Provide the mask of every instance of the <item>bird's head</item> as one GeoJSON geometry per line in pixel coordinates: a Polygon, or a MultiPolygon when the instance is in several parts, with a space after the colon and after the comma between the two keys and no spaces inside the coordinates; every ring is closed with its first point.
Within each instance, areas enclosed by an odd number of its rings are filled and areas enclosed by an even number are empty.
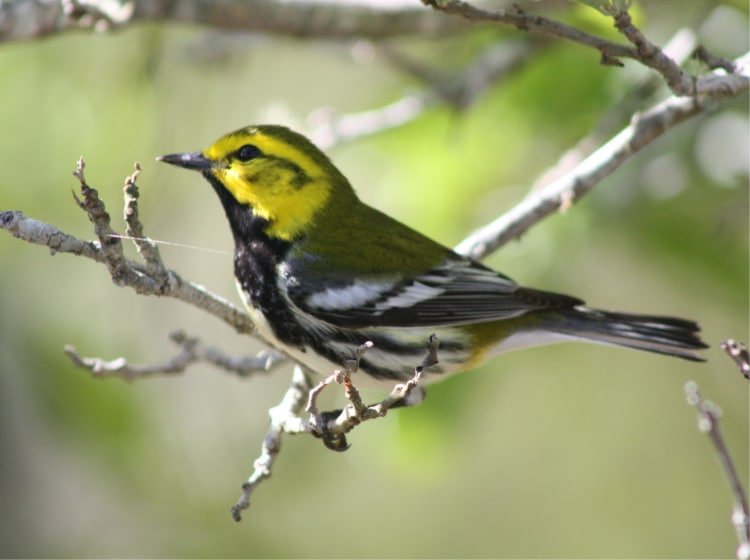
{"type": "Polygon", "coordinates": [[[356,199],[354,193],[346,179],[323,153],[304,136],[282,126],[260,125],[243,128],[221,137],[202,152],[174,154],[158,157],[160,161],[202,172],[224,200],[227,192],[239,204],[248,208],[251,213],[269,223],[264,231],[272,237],[289,242],[307,231],[325,211],[356,199]]]}

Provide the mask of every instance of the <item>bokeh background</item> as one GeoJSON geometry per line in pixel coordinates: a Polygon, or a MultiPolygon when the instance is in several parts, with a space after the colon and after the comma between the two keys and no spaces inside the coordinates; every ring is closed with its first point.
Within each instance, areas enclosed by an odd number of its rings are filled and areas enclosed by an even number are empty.
{"type": "MultiPolygon", "coordinates": [[[[683,386],[690,379],[723,410],[722,430],[747,485],[749,424],[747,385],[716,345],[728,336],[748,342],[748,103],[746,95],[676,129],[645,150],[564,215],[555,215],[486,261],[524,284],[579,295],[596,307],[684,316],[700,321],[711,348],[703,365],[633,351],[578,344],[560,345],[513,353],[431,388],[425,404],[356,429],[348,453],[332,454],[310,437],[287,438],[272,479],[259,488],[240,525],[228,515],[266,432],[267,409],[278,401],[288,383],[290,368],[244,380],[202,364],[179,376],[138,381],[98,380],[72,366],[61,350],[70,343],[83,354],[150,364],[175,353],[167,334],[177,327],[236,354],[254,353],[260,346],[217,320],[174,300],[142,297],[113,285],[102,265],[21,242],[0,231],[0,556],[34,557],[730,557],[736,548],[729,491],[708,439],[697,431],[695,412],[684,403],[683,386]]],[[[74,161],[85,155],[89,183],[99,190],[121,231],[121,185],[136,160],[143,163],[140,210],[148,235],[161,240],[226,251],[225,255],[167,246],[160,248],[168,267],[237,302],[231,270],[231,238],[217,199],[200,177],[153,162],[157,154],[201,149],[218,136],[246,124],[274,121],[308,131],[322,110],[345,114],[376,108],[425,87],[366,43],[219,33],[195,27],[143,25],[106,35],[82,33],[0,46],[0,209],[17,209],[86,239],[93,236],[89,222],[72,200],[74,161]]],[[[629,61],[624,69],[600,66],[594,51],[556,41],[461,112],[439,104],[407,126],[336,147],[330,153],[364,200],[450,246],[521,199],[535,178],[596,125],[644,70],[629,61]]],[[[748,50],[747,6],[741,2],[696,2],[646,2],[636,7],[638,20],[651,39],[662,43],[684,26],[696,30],[701,42],[718,54],[734,58],[748,50]]],[[[486,29],[459,36],[394,39],[391,48],[443,71],[459,70],[490,43],[523,39],[512,29],[486,29]]],[[[584,6],[564,2],[548,13],[614,38],[608,22],[584,6]]],[[[547,2],[536,2],[531,7],[544,14],[547,2]]]]}

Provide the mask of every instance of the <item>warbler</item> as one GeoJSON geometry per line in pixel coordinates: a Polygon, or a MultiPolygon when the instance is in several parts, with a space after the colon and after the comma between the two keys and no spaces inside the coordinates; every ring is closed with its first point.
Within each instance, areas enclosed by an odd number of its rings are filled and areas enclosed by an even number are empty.
{"type": "Polygon", "coordinates": [[[699,337],[696,322],[677,318],[612,312],[588,308],[576,297],[519,286],[508,277],[455,252],[360,201],[348,180],[309,139],[285,127],[272,125],[249,126],[223,136],[201,152],[164,155],[158,160],[202,173],[219,197],[234,237],[234,273],[242,299],[262,338],[300,363],[321,374],[328,375],[353,358],[358,347],[368,341],[374,345],[360,360],[359,369],[378,381],[390,383],[408,379],[425,354],[430,334],[436,334],[440,340],[439,364],[427,372],[437,377],[477,366],[498,353],[527,346],[571,340],[617,345],[700,361],[695,351],[706,347],[699,337]]]}

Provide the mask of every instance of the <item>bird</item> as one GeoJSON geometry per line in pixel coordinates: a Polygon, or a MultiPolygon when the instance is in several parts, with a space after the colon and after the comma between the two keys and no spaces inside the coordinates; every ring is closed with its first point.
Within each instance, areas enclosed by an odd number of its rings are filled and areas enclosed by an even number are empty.
{"type": "Polygon", "coordinates": [[[281,125],[251,125],[226,134],[202,151],[163,155],[157,160],[201,173],[219,197],[234,239],[234,275],[241,298],[262,339],[318,375],[329,375],[353,358],[364,343],[372,347],[359,359],[359,370],[380,387],[409,379],[425,352],[432,334],[440,340],[439,363],[429,369],[429,381],[474,368],[501,352],[556,342],[578,340],[637,349],[695,361],[704,361],[697,351],[707,348],[694,321],[672,317],[615,312],[589,308],[577,297],[521,286],[507,276],[456,252],[361,201],[343,173],[305,136],[281,125]]]}

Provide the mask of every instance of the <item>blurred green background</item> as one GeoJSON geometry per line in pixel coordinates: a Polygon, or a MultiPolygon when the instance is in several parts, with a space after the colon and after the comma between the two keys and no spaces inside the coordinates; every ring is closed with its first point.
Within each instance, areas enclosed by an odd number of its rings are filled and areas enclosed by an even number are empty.
{"type": "MultiPolygon", "coordinates": [[[[716,345],[727,337],[748,341],[748,102],[746,96],[679,127],[645,150],[564,215],[552,217],[486,261],[524,284],[578,295],[596,307],[689,317],[701,322],[710,348],[702,365],[639,352],[580,344],[559,345],[504,355],[478,370],[431,387],[425,404],[355,430],[348,453],[330,453],[311,437],[287,438],[273,477],[258,490],[240,525],[228,515],[265,434],[268,408],[281,399],[290,369],[244,381],[202,364],[177,377],[139,381],[97,380],[71,366],[61,349],[71,343],[83,354],[150,363],[174,354],[167,334],[177,327],[239,355],[260,348],[215,319],[176,301],[142,297],[113,285],[102,265],[21,242],[0,231],[0,556],[103,557],[730,557],[736,548],[728,488],[708,440],[696,430],[695,412],[684,403],[683,384],[691,379],[723,410],[722,431],[748,484],[748,386],[716,345]]],[[[168,267],[236,302],[228,227],[215,196],[201,178],[154,162],[156,154],[202,149],[221,134],[247,124],[273,122],[307,130],[310,114],[327,107],[341,114],[377,108],[422,86],[361,44],[222,34],[197,28],[145,25],[109,35],[77,34],[0,46],[0,158],[0,209],[17,209],[83,238],[93,238],[90,224],[71,198],[75,160],[85,156],[89,183],[98,189],[121,231],[121,184],[136,160],[143,163],[140,209],[147,234],[156,239],[228,251],[224,255],[174,247],[160,248],[168,267]]],[[[364,200],[450,246],[521,199],[534,179],[593,128],[643,69],[628,61],[625,70],[601,66],[592,51],[556,41],[461,113],[437,106],[407,126],[336,148],[330,153],[364,200]]],[[[698,30],[700,40],[717,54],[734,57],[748,50],[747,10],[737,3],[662,2],[641,5],[638,18],[651,39],[662,43],[684,25],[698,30]]],[[[521,39],[515,31],[501,29],[436,40],[400,39],[391,46],[436,67],[460,69],[491,42],[521,39]]],[[[609,24],[582,6],[571,4],[559,16],[609,35],[609,24]]]]}

